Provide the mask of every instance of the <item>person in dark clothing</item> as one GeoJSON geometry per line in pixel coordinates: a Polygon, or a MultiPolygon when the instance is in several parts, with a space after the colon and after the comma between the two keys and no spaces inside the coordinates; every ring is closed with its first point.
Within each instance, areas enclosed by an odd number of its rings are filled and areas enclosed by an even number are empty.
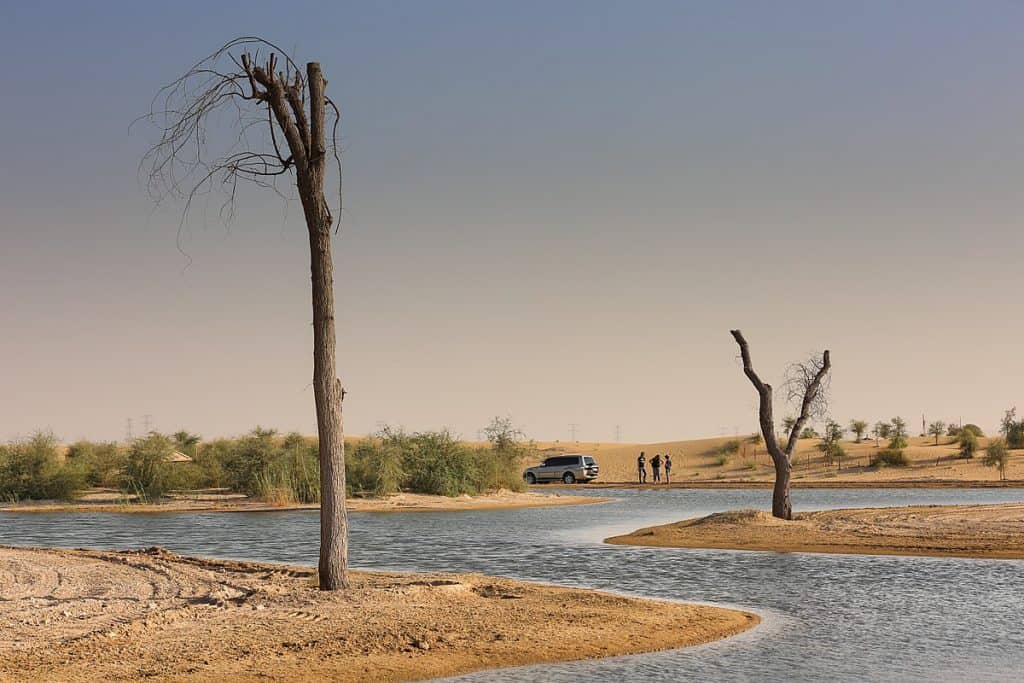
{"type": "Polygon", "coordinates": [[[637,460],[638,474],[639,483],[646,483],[647,478],[646,465],[646,460],[644,452],[642,451],[639,456],[637,460]]]}
{"type": "Polygon", "coordinates": [[[651,460],[651,464],[653,475],[653,480],[656,484],[661,481],[660,471],[661,465],[661,454],[656,454],[651,460]]]}
{"type": "Polygon", "coordinates": [[[670,474],[672,466],[672,462],[670,454],[666,454],[664,459],[665,479],[665,483],[670,483],[670,474]]]}

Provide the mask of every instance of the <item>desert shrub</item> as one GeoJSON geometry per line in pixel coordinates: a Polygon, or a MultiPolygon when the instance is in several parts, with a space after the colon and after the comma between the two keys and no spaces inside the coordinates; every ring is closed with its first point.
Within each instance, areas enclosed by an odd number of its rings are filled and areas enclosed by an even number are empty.
{"type": "Polygon", "coordinates": [[[231,479],[226,464],[230,458],[236,442],[228,439],[219,439],[204,443],[196,449],[192,464],[201,472],[199,488],[230,488],[231,479]]]}
{"type": "Polygon", "coordinates": [[[387,495],[401,491],[406,479],[405,462],[406,453],[411,449],[410,438],[403,431],[385,427],[382,431],[370,438],[362,440],[346,451],[346,481],[348,490],[352,493],[371,493],[375,495],[387,495]]]}
{"type": "Polygon", "coordinates": [[[995,439],[988,445],[983,461],[984,465],[998,468],[1000,479],[1005,481],[1005,471],[1009,458],[1009,453],[1006,441],[1002,439],[995,439]]]}
{"type": "Polygon", "coordinates": [[[67,500],[72,498],[87,485],[83,469],[73,463],[62,463],[58,451],[56,438],[50,433],[39,432],[26,440],[9,443],[0,450],[0,499],[9,500],[33,499],[38,500],[52,499],[67,500]]]}
{"type": "Polygon", "coordinates": [[[122,472],[126,462],[126,452],[115,443],[111,442],[103,443],[97,443],[86,441],[79,441],[69,447],[67,457],[68,463],[81,469],[89,486],[118,486],[122,478],[122,472]]]}
{"type": "Polygon", "coordinates": [[[175,450],[173,442],[166,436],[156,433],[152,433],[146,437],[138,439],[132,443],[127,456],[123,480],[123,488],[145,500],[155,500],[162,497],[175,486],[175,474],[173,469],[182,463],[168,463],[167,460],[175,450]]]}
{"type": "Polygon", "coordinates": [[[888,446],[889,449],[898,450],[902,450],[908,446],[908,442],[906,436],[893,433],[889,441],[888,446]]]}
{"type": "Polygon", "coordinates": [[[729,461],[729,456],[723,454],[716,457],[714,462],[718,466],[723,466],[727,465],[729,461]]]}
{"type": "Polygon", "coordinates": [[[214,452],[223,452],[220,460],[228,488],[275,504],[314,503],[320,501],[319,460],[317,442],[294,432],[282,438],[276,437],[276,431],[257,427],[250,434],[222,445],[212,444],[214,452]]]}
{"type": "Polygon", "coordinates": [[[222,462],[227,485],[233,490],[250,495],[258,495],[262,487],[265,492],[265,476],[269,467],[281,454],[280,444],[275,440],[276,431],[257,427],[249,434],[234,441],[226,448],[222,462]]]}
{"type": "Polygon", "coordinates": [[[738,439],[731,439],[726,441],[714,449],[714,454],[724,456],[734,455],[738,453],[742,446],[742,442],[738,439]]]}
{"type": "Polygon", "coordinates": [[[976,433],[965,426],[960,432],[959,437],[959,453],[962,458],[969,459],[974,457],[978,447],[978,437],[976,433]]]}
{"type": "Polygon", "coordinates": [[[804,439],[810,439],[819,438],[819,434],[813,428],[809,427],[805,427],[801,433],[799,438],[804,439]]]}
{"type": "Polygon", "coordinates": [[[474,449],[458,441],[446,430],[419,433],[410,438],[411,449],[405,460],[408,473],[408,486],[410,490],[420,493],[451,496],[476,493],[480,492],[479,484],[478,460],[474,455],[474,449]]]}
{"type": "Polygon", "coordinates": [[[946,436],[953,437],[958,437],[961,429],[959,425],[953,423],[949,423],[947,427],[946,436]]]}
{"type": "Polygon", "coordinates": [[[871,466],[879,467],[880,466],[887,466],[902,467],[910,464],[903,450],[890,447],[877,452],[871,460],[871,466]]]}
{"type": "Polygon", "coordinates": [[[839,441],[824,441],[816,447],[822,452],[826,464],[831,465],[837,462],[841,463],[841,460],[846,454],[845,450],[839,441]]]}
{"type": "Polygon", "coordinates": [[[508,420],[497,418],[485,429],[490,445],[485,447],[471,446],[457,440],[447,430],[422,432],[410,435],[399,429],[385,427],[372,437],[358,442],[347,452],[346,464],[348,492],[385,495],[403,490],[418,493],[445,495],[475,494],[498,489],[524,490],[525,486],[520,473],[522,460],[536,451],[533,444],[524,442],[520,431],[513,428],[508,420]]]}
{"type": "Polygon", "coordinates": [[[1000,431],[1005,437],[1007,448],[1024,448],[1024,419],[1017,420],[1016,415],[1016,407],[1007,410],[1001,423],[1000,431]]]}
{"type": "Polygon", "coordinates": [[[984,437],[984,433],[981,428],[974,424],[970,423],[962,426],[961,432],[966,431],[973,433],[975,437],[984,437]]]}
{"type": "Polygon", "coordinates": [[[1009,426],[1006,436],[1006,440],[1008,448],[1018,449],[1019,448],[1024,448],[1024,419],[1009,426]]]}

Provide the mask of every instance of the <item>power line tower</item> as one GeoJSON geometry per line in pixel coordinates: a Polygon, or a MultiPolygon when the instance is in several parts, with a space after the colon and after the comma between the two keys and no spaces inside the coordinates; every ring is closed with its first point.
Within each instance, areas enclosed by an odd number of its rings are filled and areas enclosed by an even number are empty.
{"type": "Polygon", "coordinates": [[[126,422],[126,441],[130,443],[133,439],[133,420],[129,417],[126,422]]]}
{"type": "Polygon", "coordinates": [[[572,442],[576,442],[577,427],[577,423],[570,423],[569,428],[572,442]]]}
{"type": "Polygon", "coordinates": [[[621,442],[621,425],[616,425],[615,430],[615,438],[616,442],[621,442]]]}
{"type": "Polygon", "coordinates": [[[149,434],[152,430],[152,414],[144,414],[144,433],[149,434]]]}

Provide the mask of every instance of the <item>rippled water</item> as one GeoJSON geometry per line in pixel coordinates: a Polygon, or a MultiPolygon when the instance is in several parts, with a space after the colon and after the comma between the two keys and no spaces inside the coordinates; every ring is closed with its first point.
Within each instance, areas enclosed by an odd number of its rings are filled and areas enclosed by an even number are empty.
{"type": "MultiPolygon", "coordinates": [[[[737,605],[764,615],[765,624],[741,636],[705,646],[649,655],[486,672],[450,679],[461,681],[525,681],[832,680],[1021,680],[1024,663],[1024,629],[1020,626],[1024,599],[1024,561],[797,554],[604,546],[603,537],[645,526],[728,509],[769,506],[768,490],[674,490],[602,490],[583,493],[613,498],[615,502],[599,505],[473,512],[352,515],[352,563],[365,568],[435,571],[471,571],[663,598],[737,605]]],[[[0,516],[0,545],[45,545],[117,549],[155,545],[194,555],[316,564],[318,535],[316,512],[153,515],[96,513],[8,515],[0,516]]],[[[1024,500],[1024,491],[1011,489],[939,490],[794,490],[796,509],[896,505],[1007,502],[1024,500]]]]}

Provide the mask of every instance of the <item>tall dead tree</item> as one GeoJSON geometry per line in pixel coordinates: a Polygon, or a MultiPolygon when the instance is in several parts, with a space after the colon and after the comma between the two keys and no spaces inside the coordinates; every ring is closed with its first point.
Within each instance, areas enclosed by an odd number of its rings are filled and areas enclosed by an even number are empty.
{"type": "Polygon", "coordinates": [[[827,376],[831,367],[829,350],[825,350],[820,356],[814,356],[807,361],[791,364],[787,371],[785,384],[787,400],[799,403],[800,413],[790,428],[784,446],[776,438],[773,413],[773,390],[771,385],[763,382],[753,368],[749,346],[740,330],[732,330],[731,334],[739,346],[745,374],[759,394],[759,421],[766,447],[774,463],[776,475],[773,492],[772,513],[775,517],[788,520],[792,519],[792,508],[790,494],[792,467],[792,455],[801,432],[810,417],[824,415],[827,405],[827,376]]]}
{"type": "Polygon", "coordinates": [[[327,591],[347,587],[347,527],[342,409],[344,392],[337,376],[332,244],[335,221],[324,188],[329,162],[339,175],[338,214],[341,210],[340,161],[336,139],[341,112],[325,92],[327,84],[318,62],[308,62],[302,70],[285,52],[257,36],[233,39],[160,90],[146,119],[158,127],[160,139],[145,155],[139,167],[157,204],[169,197],[184,200],[183,225],[196,197],[220,190],[225,197],[220,213],[227,221],[232,217],[240,181],[248,181],[288,199],[284,192],[298,193],[309,238],[313,325],[313,383],[319,439],[321,501],[320,588],[327,591]],[[260,50],[268,55],[261,61],[260,50]]]}

